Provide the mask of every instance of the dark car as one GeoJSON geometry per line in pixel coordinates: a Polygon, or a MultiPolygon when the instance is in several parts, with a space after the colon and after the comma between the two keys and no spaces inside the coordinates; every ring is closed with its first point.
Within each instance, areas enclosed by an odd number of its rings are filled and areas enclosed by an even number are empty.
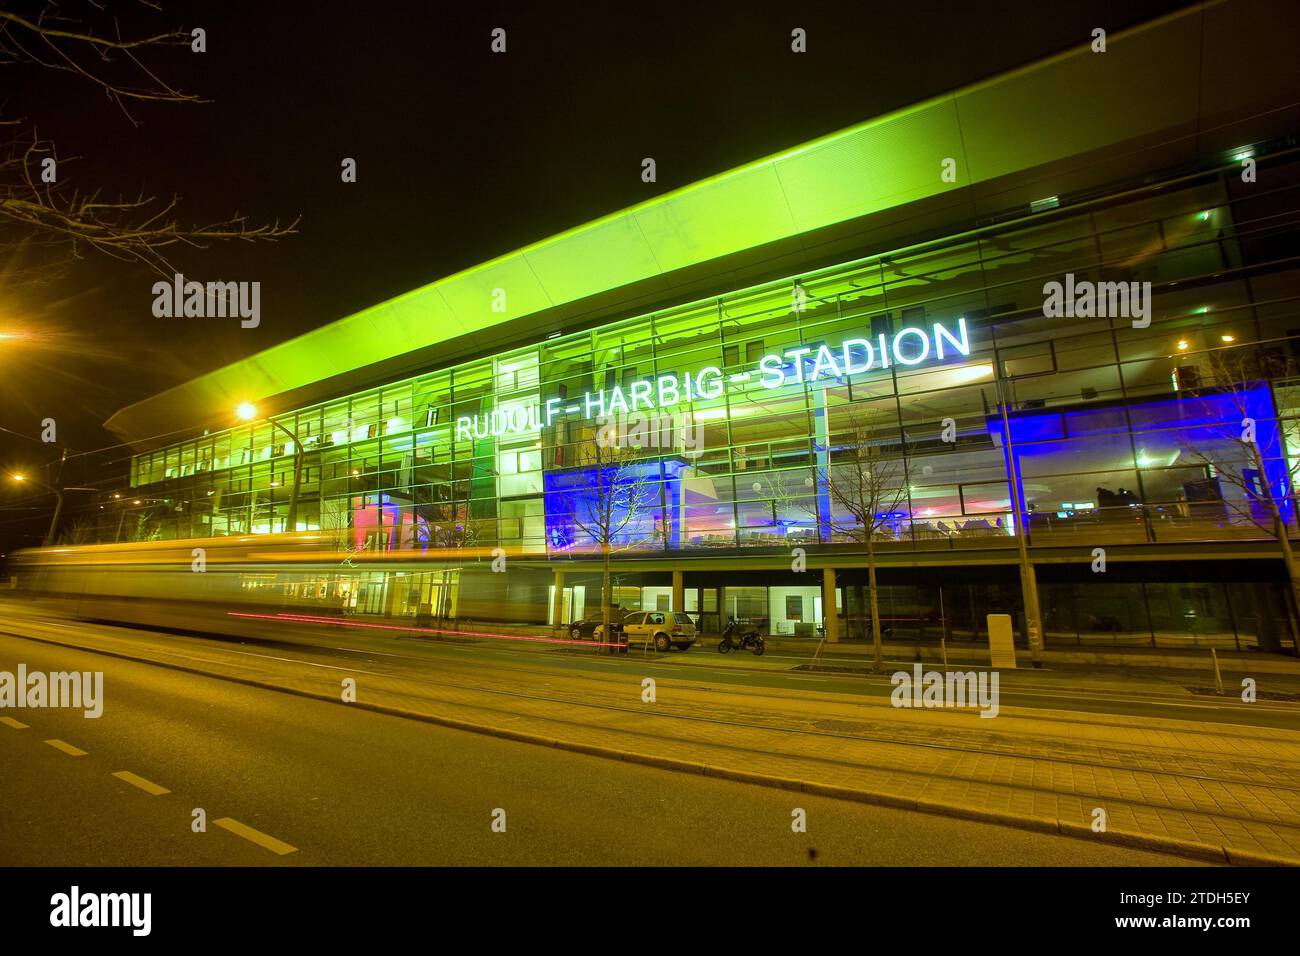
{"type": "MultiPolygon", "coordinates": [[[[595,609],[592,614],[569,624],[569,637],[574,640],[595,640],[595,630],[603,625],[603,619],[601,609],[595,609]]],[[[619,606],[609,608],[609,619],[612,626],[621,626],[626,616],[632,612],[619,606]]]]}

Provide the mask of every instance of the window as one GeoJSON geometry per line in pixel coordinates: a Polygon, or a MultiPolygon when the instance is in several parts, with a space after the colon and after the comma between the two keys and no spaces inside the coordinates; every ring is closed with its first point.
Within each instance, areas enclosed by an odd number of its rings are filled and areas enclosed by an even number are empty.
{"type": "Polygon", "coordinates": [[[529,448],[521,450],[506,450],[498,453],[499,489],[500,496],[510,496],[542,493],[541,450],[529,448]]]}
{"type": "Polygon", "coordinates": [[[539,363],[536,353],[515,356],[509,359],[499,360],[497,364],[497,375],[496,388],[498,392],[504,393],[537,388],[539,381],[539,363]]]}
{"type": "Polygon", "coordinates": [[[1055,371],[1055,358],[1050,341],[1001,350],[1001,357],[1005,376],[1011,378],[1049,373],[1055,371]]]}

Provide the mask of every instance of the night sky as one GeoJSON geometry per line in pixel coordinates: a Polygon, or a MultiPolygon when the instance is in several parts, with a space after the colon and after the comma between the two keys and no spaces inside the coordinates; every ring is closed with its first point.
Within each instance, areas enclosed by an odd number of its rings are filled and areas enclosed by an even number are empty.
{"type": "MultiPolygon", "coordinates": [[[[135,123],[87,81],[28,66],[0,64],[0,118],[25,117],[59,148],[61,182],[89,190],[182,197],[179,219],[200,224],[243,213],[254,223],[301,218],[298,235],[273,244],[219,244],[170,255],[187,279],[261,281],[261,326],[244,331],[234,319],[154,318],[151,270],[94,253],[52,272],[40,252],[0,261],[0,329],[21,328],[37,338],[0,344],[0,427],[36,438],[46,416],[59,422],[57,447],[0,432],[0,473],[24,468],[36,475],[67,446],[75,456],[62,482],[108,486],[128,450],[76,455],[117,443],[100,425],[120,407],[395,295],[618,209],[893,109],[1088,41],[1091,28],[1120,29],[1187,4],[1178,2],[789,3],[629,3],[605,13],[594,3],[420,3],[164,2],[161,10],[109,1],[128,35],[204,27],[209,51],[175,47],[146,54],[145,63],[168,82],[211,103],[130,105],[135,123]],[[658,183],[641,183],[639,162],[648,155],[657,161],[658,183]],[[789,51],[794,26],[808,30],[808,53],[789,51]],[[344,156],[358,160],[358,183],[339,181],[344,156]],[[490,31],[507,30],[507,54],[490,53],[490,31]]],[[[40,542],[52,502],[16,492],[6,476],[0,479],[0,552],[40,542]]],[[[106,23],[90,4],[68,0],[60,9],[106,23]]],[[[4,9],[32,12],[41,4],[0,0],[4,9]]]]}

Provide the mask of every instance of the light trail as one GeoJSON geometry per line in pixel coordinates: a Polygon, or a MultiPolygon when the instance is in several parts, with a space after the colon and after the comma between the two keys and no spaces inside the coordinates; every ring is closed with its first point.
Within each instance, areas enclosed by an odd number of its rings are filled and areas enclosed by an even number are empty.
{"type": "Polygon", "coordinates": [[[232,617],[280,621],[289,621],[383,630],[473,637],[589,647],[623,647],[628,645],[612,642],[578,640],[524,635],[512,635],[495,632],[482,632],[371,623],[341,620],[336,618],[278,613],[273,615],[244,612],[228,611],[227,615],[232,617]]]}

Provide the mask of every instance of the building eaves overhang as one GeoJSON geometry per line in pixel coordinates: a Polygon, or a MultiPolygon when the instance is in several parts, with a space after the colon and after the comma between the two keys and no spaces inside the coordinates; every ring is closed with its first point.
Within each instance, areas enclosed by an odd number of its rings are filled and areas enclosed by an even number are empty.
{"type": "Polygon", "coordinates": [[[753,275],[758,263],[793,263],[870,234],[875,224],[914,206],[933,220],[1003,203],[1019,191],[1024,202],[1062,182],[1171,166],[1297,127],[1298,80],[1288,36],[1271,26],[1287,13],[1280,0],[1219,0],[1176,13],[1109,38],[1105,54],[1085,46],[834,133],[563,232],[323,326],[118,411],[106,425],[124,440],[145,448],[182,428],[229,423],[229,409],[242,400],[298,407],[383,375],[396,376],[569,330],[572,323],[659,303],[753,275]],[[492,309],[497,289],[506,290],[504,314],[492,309]],[[942,176],[944,160],[956,161],[953,182],[942,176]]]}

